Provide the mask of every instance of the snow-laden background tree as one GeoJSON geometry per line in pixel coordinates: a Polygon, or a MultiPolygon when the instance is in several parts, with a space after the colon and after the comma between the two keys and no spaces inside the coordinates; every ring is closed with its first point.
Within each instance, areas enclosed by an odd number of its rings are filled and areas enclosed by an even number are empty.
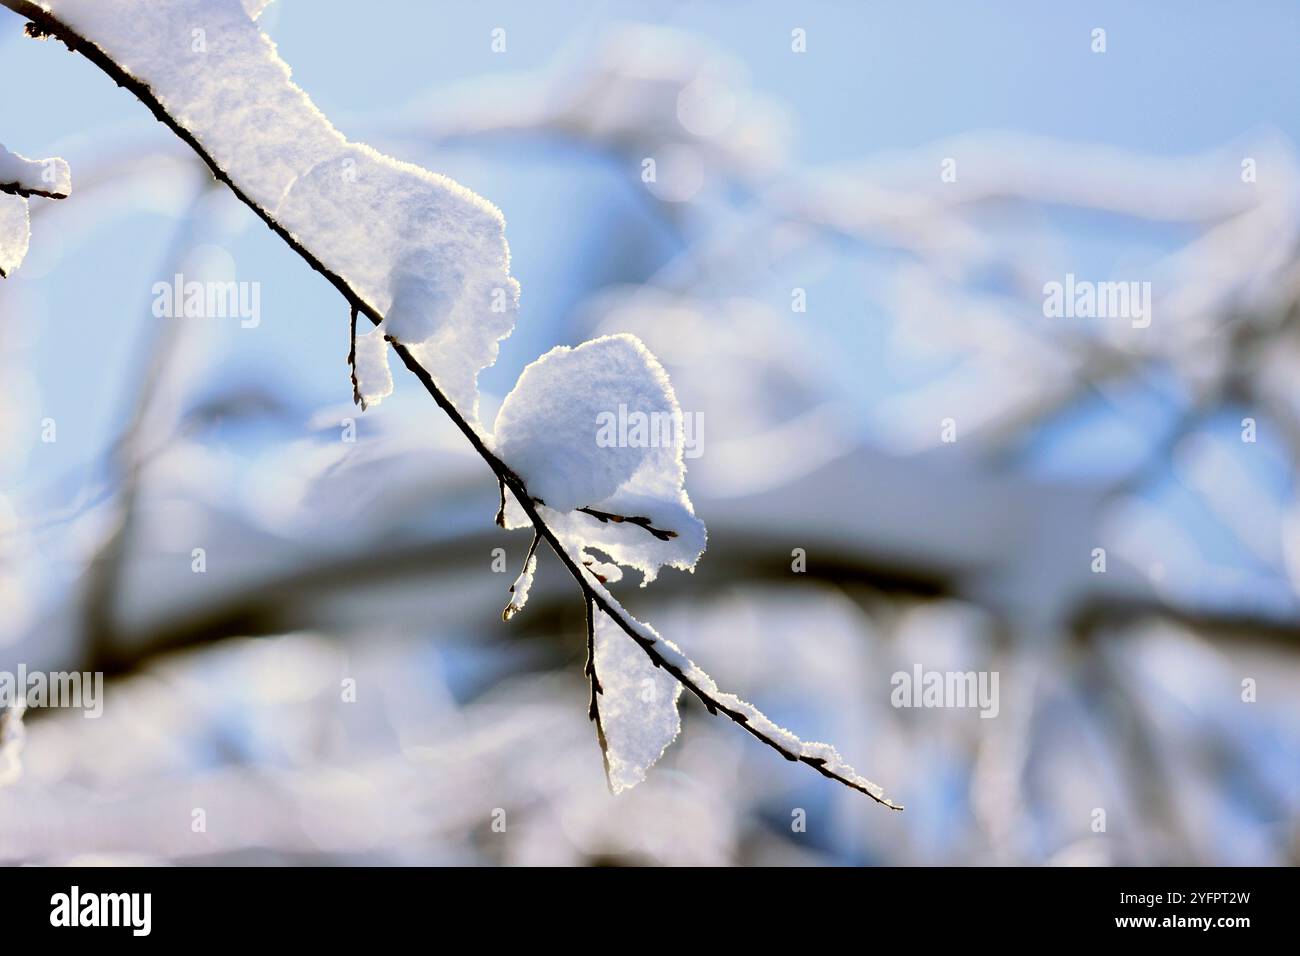
{"type": "MultiPolygon", "coordinates": [[[[64,156],[76,181],[70,201],[30,197],[31,249],[1,287],[7,379],[6,660],[107,670],[111,704],[101,720],[29,710],[21,777],[0,792],[6,858],[455,860],[1279,862],[1294,854],[1296,740],[1290,417],[1296,278],[1295,67],[1278,46],[1295,19],[1283,10],[1248,24],[1211,12],[1107,9],[1110,49],[1090,50],[1091,24],[1009,3],[1018,32],[953,9],[942,37],[915,15],[758,4],[743,24],[721,9],[625,10],[393,10],[395,28],[361,32],[347,5],[283,3],[258,20],[328,122],[284,131],[245,115],[230,88],[177,119],[242,129],[226,155],[236,186],[295,223],[284,228],[329,273],[357,283],[350,298],[272,231],[136,100],[83,57],[25,39],[17,15],[0,32],[0,76],[21,92],[0,115],[0,140],[21,157],[64,156]],[[683,694],[681,738],[637,788],[610,799],[588,717],[587,644],[639,652],[609,657],[607,685],[646,658],[633,636],[593,614],[557,559],[491,527],[503,499],[467,433],[439,410],[385,332],[433,374],[448,404],[527,488],[580,572],[786,726],[835,744],[910,807],[900,816],[781,759],[683,694]],[[593,466],[563,427],[605,400],[565,384],[615,365],[649,403],[669,401],[704,424],[699,448],[593,466]],[[1152,279],[1152,327],[1044,316],[1042,287],[1065,276],[1152,279]],[[1001,673],[999,715],[891,707],[890,676],[914,668],[1001,673]],[[174,277],[257,285],[257,316],[160,319],[152,289],[174,277]],[[453,221],[474,257],[446,276],[440,227],[453,221]],[[425,204],[399,201],[436,186],[431,169],[474,191],[425,204]],[[428,315],[446,313],[447,342],[421,357],[428,315]],[[356,317],[356,390],[370,408],[360,414],[344,360],[356,317]],[[1238,56],[1209,87],[1204,66],[1238,56]],[[508,217],[508,272],[495,205],[508,217]]],[[[194,57],[222,55],[216,19],[186,26],[159,82],[202,83],[194,57]]],[[[677,725],[615,707],[605,686],[603,729],[654,755],[677,725]]],[[[610,784],[639,779],[646,760],[611,764],[610,784]]],[[[508,487],[502,524],[529,519],[508,487]]]]}

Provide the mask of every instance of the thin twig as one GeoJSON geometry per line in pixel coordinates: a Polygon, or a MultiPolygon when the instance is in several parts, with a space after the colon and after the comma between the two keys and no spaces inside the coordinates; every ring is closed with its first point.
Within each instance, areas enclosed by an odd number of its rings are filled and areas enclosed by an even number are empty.
{"type": "Polygon", "coordinates": [[[0,192],[24,198],[39,197],[54,200],[67,199],[67,194],[53,192],[27,187],[16,182],[0,182],[0,192]]]}
{"type": "Polygon", "coordinates": [[[347,360],[349,368],[353,390],[354,404],[360,406],[363,412],[367,409],[367,404],[361,393],[356,370],[356,333],[358,310],[354,304],[350,310],[350,347],[347,360]]]}
{"type": "Polygon", "coordinates": [[[526,570],[529,562],[533,558],[541,538],[540,534],[535,532],[524,562],[524,570],[526,570]]]}
{"type": "MultiPolygon", "coordinates": [[[[660,540],[669,540],[678,536],[676,531],[656,528],[652,526],[650,518],[642,516],[629,516],[598,510],[593,507],[577,507],[573,510],[596,518],[603,523],[627,523],[640,526],[660,540]]],[[[538,505],[546,505],[543,499],[534,497],[533,502],[538,505]]],[[[504,513],[504,498],[501,509],[504,513]]]]}
{"type": "Polygon", "coordinates": [[[500,503],[498,511],[495,517],[495,524],[499,527],[504,528],[506,521],[505,511],[506,509],[506,487],[504,481],[498,478],[498,482],[500,497],[500,503]]]}
{"type": "Polygon", "coordinates": [[[640,516],[625,516],[597,510],[589,507],[578,507],[576,511],[595,517],[603,523],[612,522],[633,524],[641,527],[660,540],[665,541],[678,537],[676,531],[656,528],[651,525],[651,519],[640,516]]]}
{"type": "Polygon", "coordinates": [[[584,672],[589,682],[589,699],[588,718],[595,723],[598,742],[601,752],[607,787],[614,793],[611,776],[607,741],[599,708],[598,695],[603,695],[603,688],[600,683],[595,662],[595,636],[594,617],[595,611],[591,600],[584,598],[586,618],[587,657],[584,672]]]}
{"type": "MultiPolygon", "coordinates": [[[[540,515],[523,482],[488,448],[479,432],[450,401],[406,346],[390,338],[395,352],[503,484],[511,490],[531,522],[581,588],[589,603],[605,613],[642,648],[653,663],[671,674],[713,714],[722,713],[790,761],[802,763],[894,810],[903,808],[827,767],[823,758],[794,753],[772,737],[751,725],[748,716],[714,699],[660,652],[655,641],[643,636],[621,608],[604,597],[540,515]]],[[[129,91],[203,160],[217,180],[223,183],[295,252],[340,291],[351,307],[379,325],[384,317],[314,255],[301,242],[234,182],[193,134],[172,117],[149,86],[120,67],[106,53],[32,0],[0,0],[0,4],[31,20],[26,32],[35,37],[55,36],[71,50],[82,54],[122,87],[129,91]]]]}

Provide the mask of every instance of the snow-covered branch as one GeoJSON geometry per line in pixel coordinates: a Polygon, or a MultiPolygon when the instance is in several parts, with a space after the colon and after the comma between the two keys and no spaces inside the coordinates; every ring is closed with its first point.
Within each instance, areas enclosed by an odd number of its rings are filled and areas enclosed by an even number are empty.
{"type": "Polygon", "coordinates": [[[311,103],[238,0],[119,0],[58,0],[52,3],[0,0],[0,4],[29,19],[29,35],[60,40],[130,92],[197,154],[222,183],[344,297],[352,317],[351,371],[354,396],[364,408],[392,390],[386,362],[388,345],[490,468],[504,492],[498,524],[533,528],[534,537],[510,607],[521,608],[532,578],[537,544],[544,539],[580,588],[586,607],[590,704],[613,792],[635,786],[678,734],[677,698],[685,687],[713,714],[725,715],[774,750],[893,809],[900,809],[826,744],[802,741],[738,697],[725,693],[675,645],[629,614],[607,589],[588,547],[641,572],[647,584],[664,564],[690,570],[704,549],[705,532],[685,492],[681,440],[664,448],[598,447],[591,428],[601,410],[616,408],[681,416],[665,371],[637,338],[618,334],[550,352],[525,369],[488,434],[478,420],[477,374],[496,359],[498,342],[513,330],[519,284],[510,276],[503,217],[491,204],[448,179],[348,141],[311,103]],[[357,337],[356,315],[365,315],[377,330],[357,337]],[[198,30],[196,58],[176,55],[198,30]]]}

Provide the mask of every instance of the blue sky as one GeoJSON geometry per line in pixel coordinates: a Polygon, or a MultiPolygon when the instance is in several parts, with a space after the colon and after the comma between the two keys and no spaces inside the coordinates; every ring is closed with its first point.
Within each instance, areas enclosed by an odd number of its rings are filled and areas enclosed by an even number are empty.
{"type": "MultiPolygon", "coordinates": [[[[1300,3],[1175,3],[782,3],[371,3],[359,19],[354,2],[285,0],[272,6],[265,22],[300,84],[347,133],[448,173],[488,196],[506,211],[516,273],[525,288],[520,326],[483,382],[490,390],[505,391],[524,364],[564,335],[563,328],[612,239],[602,227],[612,209],[627,215],[628,190],[610,168],[547,150],[441,150],[435,154],[375,136],[415,99],[478,75],[534,71],[575,50],[612,19],[639,18],[674,25],[709,38],[745,63],[756,87],[777,96],[793,117],[795,164],[848,162],[974,130],[1013,130],[1172,155],[1200,151],[1276,129],[1294,145],[1300,136],[1300,3]],[[791,56],[788,36],[795,25],[808,31],[808,55],[791,56]],[[490,52],[490,30],[507,28],[508,54],[490,52]],[[1107,53],[1090,51],[1092,28],[1106,29],[1107,53]]],[[[35,449],[23,479],[46,480],[92,460],[121,424],[130,383],[140,372],[140,342],[151,333],[148,296],[176,224],[162,202],[94,219],[69,236],[54,237],[58,216],[36,221],[31,265],[0,292],[5,323],[25,322],[31,347],[24,355],[40,400],[18,435],[35,449]],[[60,448],[38,446],[38,421],[47,415],[60,421],[60,448]]],[[[224,376],[266,374],[309,407],[339,401],[336,361],[345,314],[338,296],[256,224],[227,239],[209,222],[196,222],[196,238],[228,247],[242,278],[263,280],[265,327],[259,335],[233,327],[209,331],[212,368],[224,376]]],[[[0,105],[0,135],[10,147],[31,155],[64,154],[78,173],[110,149],[143,141],[174,149],[166,130],[83,59],[22,37],[19,17],[0,11],[0,79],[22,91],[0,105]]],[[[862,275],[844,272],[827,278],[825,290],[840,300],[838,335],[854,335],[862,275]]],[[[630,240],[653,262],[673,252],[649,220],[630,240]]],[[[248,214],[220,196],[206,210],[237,222],[248,214]]],[[[1088,255],[1104,262],[1108,240],[1103,226],[1088,255]]]]}

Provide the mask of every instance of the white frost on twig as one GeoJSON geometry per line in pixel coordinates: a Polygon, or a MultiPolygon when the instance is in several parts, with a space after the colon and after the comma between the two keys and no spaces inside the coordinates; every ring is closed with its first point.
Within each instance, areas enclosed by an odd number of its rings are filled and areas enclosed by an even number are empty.
{"type": "Polygon", "coordinates": [[[615,564],[603,562],[583,550],[579,555],[582,559],[580,563],[603,583],[609,584],[621,581],[623,576],[622,569],[615,564]]]}
{"type": "Polygon", "coordinates": [[[530,553],[524,569],[509,589],[512,596],[510,602],[502,613],[503,620],[508,621],[526,605],[533,581],[537,566],[537,559],[534,553],[530,553]]]}

